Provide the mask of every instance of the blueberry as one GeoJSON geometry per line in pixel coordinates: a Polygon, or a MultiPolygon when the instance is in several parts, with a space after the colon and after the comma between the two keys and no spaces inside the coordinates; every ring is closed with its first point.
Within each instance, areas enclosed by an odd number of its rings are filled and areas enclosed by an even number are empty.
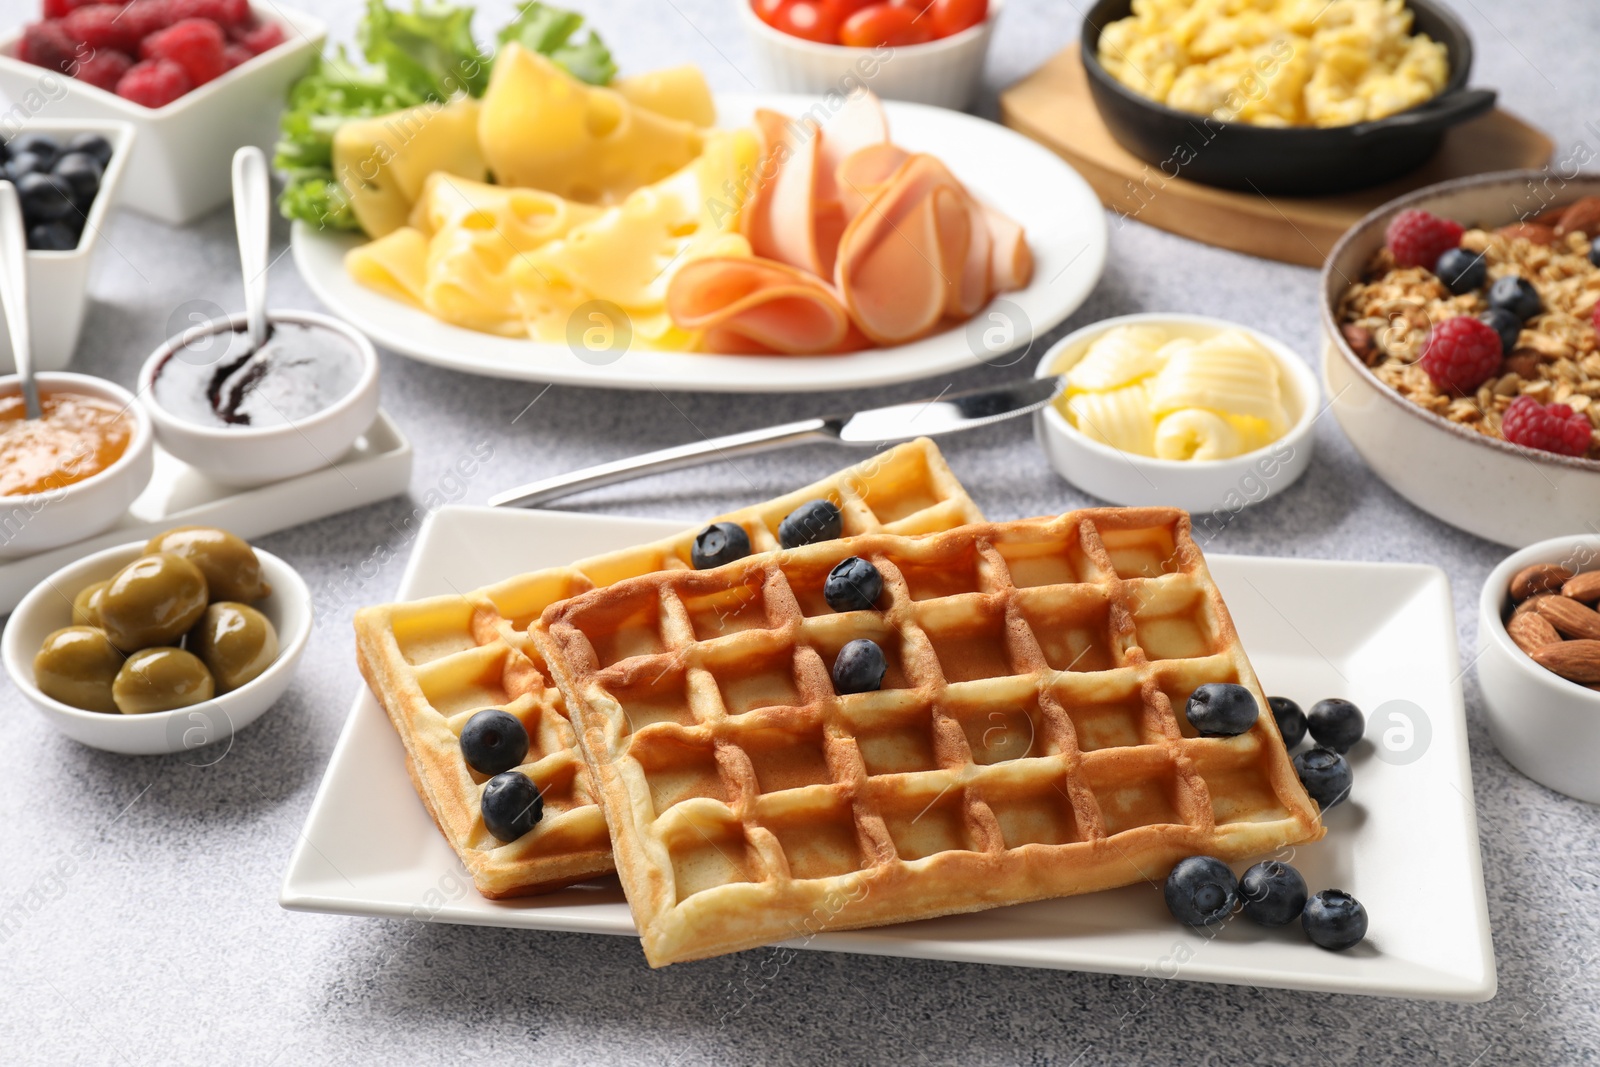
{"type": "Polygon", "coordinates": [[[517,767],[524,761],[529,749],[529,737],[521,721],[503,710],[491,708],[476,712],[468,721],[462,731],[460,741],[463,757],[469,766],[480,773],[493,776],[517,767]]]}
{"type": "Polygon", "coordinates": [[[1541,298],[1531,282],[1519,276],[1507,275],[1496,280],[1489,290],[1488,301],[1491,307],[1506,310],[1524,321],[1540,313],[1542,306],[1541,298]]]}
{"type": "Polygon", "coordinates": [[[1508,355],[1517,348],[1522,327],[1522,321],[1514,314],[1503,309],[1492,308],[1478,316],[1480,320],[1494,329],[1499,336],[1503,355],[1508,355]]]}
{"type": "Polygon", "coordinates": [[[1303,740],[1307,732],[1307,720],[1304,712],[1296,702],[1286,697],[1269,697],[1268,702],[1287,750],[1292,750],[1303,740]]]}
{"type": "Polygon", "coordinates": [[[714,568],[742,559],[751,553],[751,545],[747,534],[741,526],[730,522],[710,524],[695,537],[691,554],[692,563],[695,569],[702,570],[714,568]]]}
{"type": "Polygon", "coordinates": [[[1455,248],[1444,252],[1435,263],[1434,272],[1453,294],[1460,295],[1477,289],[1483,285],[1487,276],[1486,264],[1481,254],[1475,254],[1463,248],[1455,248]]]}
{"type": "Polygon", "coordinates": [[[1204,926],[1222,921],[1231,914],[1238,902],[1238,884],[1231,869],[1219,859],[1207,856],[1193,856],[1181,860],[1168,875],[1164,887],[1164,895],[1167,906],[1175,918],[1189,926],[1204,926]]]}
{"type": "Polygon", "coordinates": [[[42,169],[49,170],[61,153],[59,143],[52,137],[41,134],[28,134],[14,138],[9,145],[12,154],[29,153],[42,161],[42,169]]]}
{"type": "Polygon", "coordinates": [[[1294,757],[1293,763],[1298,776],[1311,798],[1317,802],[1324,812],[1347,799],[1353,783],[1353,774],[1343,755],[1328,748],[1317,747],[1294,757]]]}
{"type": "Polygon", "coordinates": [[[81,133],[72,138],[65,147],[65,153],[81,153],[89,155],[97,161],[102,168],[108,165],[113,153],[113,147],[105,137],[97,133],[81,133]]]}
{"type": "Polygon", "coordinates": [[[1184,712],[1190,723],[1205,737],[1234,736],[1246,732],[1257,720],[1259,709],[1255,697],[1244,686],[1233,683],[1207,683],[1198,687],[1189,698],[1184,712]]]}
{"type": "Polygon", "coordinates": [[[1341,753],[1348,752],[1364,735],[1364,715],[1354,703],[1340,698],[1331,698],[1319,701],[1313,706],[1307,717],[1309,732],[1317,744],[1341,753]]]}
{"type": "Polygon", "coordinates": [[[784,518],[778,528],[779,544],[786,549],[837,539],[842,531],[842,513],[839,507],[830,501],[818,498],[801,505],[784,518]]]}
{"type": "Polygon", "coordinates": [[[62,219],[74,213],[71,187],[63,180],[53,175],[34,173],[21,176],[15,183],[23,214],[31,222],[38,223],[62,219]]]}
{"type": "Polygon", "coordinates": [[[1588,255],[1589,260],[1595,267],[1600,267],[1600,237],[1596,237],[1591,243],[1588,255]]]}
{"type": "Polygon", "coordinates": [[[839,652],[832,669],[832,677],[836,691],[841,694],[853,694],[880,690],[887,666],[883,652],[875,642],[865,639],[849,641],[839,652]]]}
{"type": "Polygon", "coordinates": [[[13,152],[6,162],[4,169],[4,176],[15,184],[27,174],[48,172],[48,162],[29,152],[13,152]]]}
{"type": "Polygon", "coordinates": [[[30,250],[43,251],[71,251],[77,247],[79,236],[69,225],[62,221],[52,221],[30,227],[27,234],[27,246],[30,250]]]}
{"type": "Polygon", "coordinates": [[[82,208],[86,208],[92,203],[99,191],[103,170],[102,165],[91,156],[77,151],[63,155],[56,163],[52,172],[57,177],[65,181],[71,190],[75,203],[82,208]]]}
{"type": "Polygon", "coordinates": [[[531,830],[542,819],[543,809],[542,795],[531,779],[521,772],[508,771],[492,777],[485,786],[481,801],[481,809],[485,826],[494,837],[503,842],[515,841],[531,830]]]}
{"type": "Polygon", "coordinates": [[[839,612],[870,610],[875,606],[883,590],[882,576],[873,564],[859,557],[852,556],[842,561],[831,570],[824,583],[824,596],[830,607],[839,612]]]}
{"type": "Polygon", "coordinates": [[[1307,886],[1299,872],[1286,863],[1271,860],[1258,863],[1247,870],[1238,882],[1243,914],[1252,921],[1265,926],[1283,926],[1301,916],[1307,900],[1307,886]]]}
{"type": "Polygon", "coordinates": [[[1365,937],[1368,927],[1367,915],[1362,904],[1351,895],[1341,890],[1329,889],[1315,894],[1306,902],[1302,916],[1302,926],[1309,939],[1318,946],[1334,951],[1342,951],[1355,945],[1365,937]]]}

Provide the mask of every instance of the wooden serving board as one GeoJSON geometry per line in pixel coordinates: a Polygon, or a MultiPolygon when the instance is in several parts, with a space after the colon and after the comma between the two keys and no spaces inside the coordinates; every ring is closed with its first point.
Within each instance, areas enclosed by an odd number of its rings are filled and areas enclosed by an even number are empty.
{"type": "Polygon", "coordinates": [[[1313,198],[1272,197],[1211,187],[1167,175],[1129,153],[1111,137],[1094,104],[1076,42],[1000,96],[1002,122],[1059,153],[1085,177],[1105,205],[1122,219],[1133,219],[1211,245],[1283,262],[1320,267],[1341,235],[1369,211],[1406,192],[1447,179],[1492,171],[1545,166],[1553,155],[1553,142],[1543,133],[1501,109],[1449,131],[1439,152],[1421,169],[1388,183],[1351,193],[1313,198]]]}

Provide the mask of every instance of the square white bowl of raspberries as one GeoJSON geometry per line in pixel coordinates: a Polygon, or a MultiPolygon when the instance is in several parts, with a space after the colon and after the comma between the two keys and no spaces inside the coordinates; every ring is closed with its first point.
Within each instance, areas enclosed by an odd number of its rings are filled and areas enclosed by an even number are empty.
{"type": "Polygon", "coordinates": [[[0,39],[0,90],[15,103],[0,115],[0,129],[37,119],[117,120],[131,123],[137,130],[118,202],[170,224],[184,224],[230,200],[231,158],[238,148],[250,143],[270,153],[289,86],[307,70],[324,45],[326,25],[301,11],[251,6],[248,0],[135,0],[103,4],[81,0],[43,0],[39,17],[0,39]]]}

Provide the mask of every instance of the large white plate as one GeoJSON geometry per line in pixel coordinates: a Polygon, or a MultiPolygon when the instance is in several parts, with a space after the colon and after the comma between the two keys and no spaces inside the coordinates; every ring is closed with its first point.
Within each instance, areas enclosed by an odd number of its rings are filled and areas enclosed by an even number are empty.
{"type": "MultiPolygon", "coordinates": [[[[1159,996],[1162,982],[1175,979],[1477,1002],[1493,996],[1496,982],[1475,820],[1453,615],[1446,577],[1432,567],[1216,556],[1210,561],[1258,672],[1269,690],[1308,702],[1334,694],[1355,700],[1372,714],[1390,701],[1409,701],[1413,747],[1397,756],[1364,741],[1351,753],[1357,777],[1352,799],[1328,814],[1329,836],[1292,856],[1314,891],[1335,886],[1353,892],[1370,911],[1370,933],[1365,944],[1339,955],[1310,946],[1296,926],[1270,931],[1236,920],[1212,940],[1179,925],[1167,914],[1159,890],[1149,885],[883,928],[817,936],[803,948],[1127,974],[1139,996],[1159,996]]],[[[632,935],[636,931],[614,878],[536,898],[495,902],[480,897],[412,790],[399,742],[382,711],[363,687],[342,733],[289,865],[279,900],[288,909],[537,929],[632,935]]],[[[675,533],[676,523],[449,506],[434,513],[418,540],[399,593],[406,598],[468,590],[523,570],[561,563],[675,533]]]]}
{"type": "MultiPolygon", "coordinates": [[[[936,154],[976,194],[1024,224],[1036,261],[1035,279],[1026,290],[1002,295],[1009,302],[1004,323],[986,318],[998,305],[991,305],[973,321],[911,344],[833,357],[721,356],[633,349],[605,366],[583,361],[565,345],[497,337],[449,325],[358,285],[344,269],[343,256],[360,241],[296,223],[291,240],[296,264],[310,287],[328,308],[385,348],[426,362],[485,376],[614,388],[762,392],[856,388],[907,381],[979,365],[988,350],[968,342],[968,329],[1015,327],[1018,349],[1056,326],[1081,305],[1103,273],[1108,237],[1103,208],[1090,187],[1071,167],[1040,145],[996,124],[947,109],[885,101],[892,139],[906,148],[936,154]]],[[[748,123],[759,106],[798,116],[819,102],[814,98],[775,94],[718,96],[719,122],[726,127],[748,123]]],[[[1021,363],[1021,358],[990,356],[990,362],[1021,363]]]]}

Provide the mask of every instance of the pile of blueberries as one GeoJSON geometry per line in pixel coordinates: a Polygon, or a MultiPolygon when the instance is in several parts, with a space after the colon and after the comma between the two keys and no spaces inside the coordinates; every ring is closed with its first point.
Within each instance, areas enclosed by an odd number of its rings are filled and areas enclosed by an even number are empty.
{"type": "MultiPolygon", "coordinates": [[[[1169,874],[1163,890],[1167,906],[1176,919],[1191,926],[1209,926],[1226,921],[1237,909],[1249,920],[1264,926],[1283,926],[1298,918],[1307,937],[1321,947],[1339,952],[1364,939],[1368,923],[1365,907],[1343,890],[1330,889],[1308,896],[1306,880],[1289,864],[1274,860],[1258,863],[1237,880],[1227,864],[1214,856],[1193,856],[1180,861],[1169,874]]],[[[1317,745],[1292,759],[1303,786],[1324,812],[1348,798],[1354,776],[1345,755],[1364,735],[1365,716],[1353,702],[1339,698],[1320,700],[1307,714],[1290,698],[1272,697],[1268,701],[1287,751],[1293,751],[1309,734],[1317,745]]],[[[1252,693],[1242,685],[1210,682],[1197,688],[1186,703],[1185,716],[1203,737],[1235,736],[1246,732],[1256,721],[1260,710],[1252,693]]]]}
{"type": "Polygon", "coordinates": [[[28,249],[44,251],[70,251],[78,245],[89,210],[100,191],[103,174],[113,154],[111,143],[99,133],[81,133],[64,143],[46,134],[20,134],[7,142],[0,142],[0,165],[5,179],[15,184],[25,224],[28,249]]]}

